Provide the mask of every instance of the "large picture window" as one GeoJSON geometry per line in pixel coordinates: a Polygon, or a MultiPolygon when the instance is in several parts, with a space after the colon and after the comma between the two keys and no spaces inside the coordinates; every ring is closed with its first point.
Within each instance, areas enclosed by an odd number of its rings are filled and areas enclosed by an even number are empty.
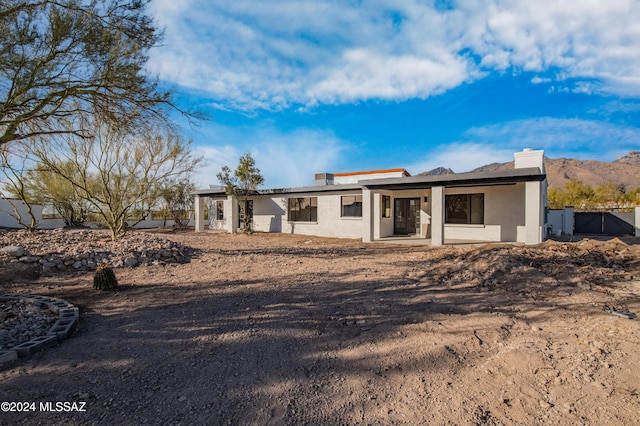
{"type": "Polygon", "coordinates": [[[362,195],[358,195],[354,196],[342,196],[341,198],[342,214],[341,212],[342,217],[362,217],[362,195]]]}
{"type": "Polygon", "coordinates": [[[484,224],[484,194],[471,194],[449,195],[445,195],[445,223],[454,224],[484,224]]]}
{"type": "Polygon", "coordinates": [[[288,198],[288,221],[309,222],[317,222],[317,197],[306,197],[302,198],[288,198]]]}

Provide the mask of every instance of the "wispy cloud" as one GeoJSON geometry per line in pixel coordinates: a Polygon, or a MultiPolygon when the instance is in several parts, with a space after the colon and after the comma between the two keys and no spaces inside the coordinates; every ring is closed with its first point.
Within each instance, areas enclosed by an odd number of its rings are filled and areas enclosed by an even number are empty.
{"type": "Polygon", "coordinates": [[[457,172],[466,172],[487,164],[513,161],[513,153],[525,148],[542,149],[547,157],[558,158],[596,159],[603,161],[611,161],[637,148],[640,137],[640,129],[606,122],[572,119],[541,118],[535,119],[513,121],[501,124],[472,128],[465,132],[461,141],[435,147],[422,159],[407,167],[411,173],[421,173],[441,166],[450,168],[457,172]],[[602,152],[606,152],[606,156],[598,157],[602,152]]]}
{"type": "Polygon", "coordinates": [[[413,98],[425,98],[479,78],[489,72],[534,71],[539,75],[534,83],[571,78],[589,82],[574,86],[583,92],[608,92],[629,96],[640,95],[640,25],[640,2],[632,0],[598,0],[589,2],[496,0],[463,0],[443,9],[417,0],[380,0],[364,3],[347,1],[310,0],[303,2],[288,0],[236,0],[232,2],[221,0],[156,0],[150,4],[158,23],[166,29],[165,46],[152,51],[150,68],[163,79],[208,96],[220,106],[247,109],[266,109],[347,103],[370,99],[401,100],[413,98]]]}
{"type": "Polygon", "coordinates": [[[267,128],[237,129],[221,126],[211,126],[215,129],[209,133],[210,144],[203,146],[196,146],[196,153],[203,156],[205,160],[205,166],[200,168],[195,178],[198,187],[205,188],[209,185],[219,185],[216,175],[225,165],[234,170],[241,155],[247,152],[251,154],[265,179],[265,188],[288,187],[297,187],[311,184],[315,173],[331,171],[335,165],[340,163],[342,154],[350,149],[348,143],[326,132],[309,129],[303,129],[287,133],[267,128]]]}
{"type": "MultiPolygon", "coordinates": [[[[637,148],[640,137],[640,129],[634,127],[607,122],[577,119],[539,118],[533,119],[521,120],[469,129],[464,135],[465,139],[477,143],[508,148],[516,151],[526,147],[545,150],[549,155],[557,157],[592,157],[593,152],[603,152],[603,147],[616,147],[616,153],[607,150],[610,156],[637,148]]],[[[614,158],[601,158],[606,161],[614,158]]]]}

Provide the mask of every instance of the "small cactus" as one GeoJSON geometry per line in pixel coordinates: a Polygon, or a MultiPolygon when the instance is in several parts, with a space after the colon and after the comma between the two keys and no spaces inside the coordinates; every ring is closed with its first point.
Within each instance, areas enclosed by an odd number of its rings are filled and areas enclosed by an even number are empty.
{"type": "Polygon", "coordinates": [[[114,272],[112,268],[107,264],[102,264],[97,267],[94,277],[93,283],[94,289],[102,291],[110,291],[118,289],[118,283],[114,272]]]}

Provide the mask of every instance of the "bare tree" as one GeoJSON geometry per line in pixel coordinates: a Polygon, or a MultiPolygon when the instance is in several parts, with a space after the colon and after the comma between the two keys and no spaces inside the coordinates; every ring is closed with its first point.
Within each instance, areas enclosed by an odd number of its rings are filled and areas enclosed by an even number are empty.
{"type": "Polygon", "coordinates": [[[25,210],[21,211],[19,204],[15,202],[10,198],[4,196],[0,191],[0,198],[4,198],[11,206],[11,211],[5,212],[15,218],[19,225],[28,230],[32,231],[36,229],[38,225],[38,221],[34,211],[34,205],[42,203],[42,200],[33,195],[28,189],[26,183],[26,177],[30,161],[28,153],[21,149],[15,149],[10,152],[4,147],[0,145],[0,171],[4,178],[4,189],[10,196],[19,201],[25,206],[25,210]]]}
{"type": "MultiPolygon", "coordinates": [[[[84,127],[71,127],[70,123],[79,123],[78,116],[94,115],[104,122],[129,132],[138,131],[142,133],[159,122],[168,126],[167,107],[176,108],[171,101],[171,93],[159,89],[156,79],[150,78],[145,71],[149,49],[157,45],[161,37],[146,9],[148,0],[1,0],[0,6],[0,146],[16,140],[66,133],[88,138],[92,136],[84,127]]],[[[190,118],[198,117],[183,111],[190,118]]]]}
{"type": "MultiPolygon", "coordinates": [[[[91,204],[92,208],[110,230],[112,239],[117,239],[126,233],[129,220],[138,221],[142,220],[159,199],[161,185],[166,181],[188,175],[200,164],[201,159],[194,156],[190,149],[191,143],[178,135],[170,133],[135,136],[128,133],[115,132],[112,127],[94,122],[93,137],[86,139],[70,134],[60,135],[54,139],[49,138],[36,141],[32,146],[32,152],[43,167],[68,181],[75,187],[79,196],[91,204]]],[[[88,128],[86,123],[82,128],[88,128]]]]}

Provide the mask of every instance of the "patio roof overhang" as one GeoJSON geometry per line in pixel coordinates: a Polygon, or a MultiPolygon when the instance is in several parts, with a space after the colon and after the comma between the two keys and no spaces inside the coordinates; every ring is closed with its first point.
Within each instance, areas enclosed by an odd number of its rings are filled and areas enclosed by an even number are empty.
{"type": "Polygon", "coordinates": [[[527,168],[500,171],[484,172],[475,172],[454,174],[438,175],[429,175],[398,178],[369,180],[361,181],[360,184],[364,187],[371,190],[400,190],[427,189],[437,186],[442,186],[450,188],[455,187],[507,185],[523,182],[542,181],[546,179],[546,174],[542,173],[538,167],[527,168]]]}
{"type": "MultiPolygon", "coordinates": [[[[279,188],[258,190],[256,195],[274,195],[326,193],[350,191],[359,191],[364,188],[372,190],[401,190],[428,189],[438,185],[450,188],[457,187],[505,185],[515,184],[520,182],[541,181],[546,180],[546,174],[542,173],[538,167],[486,172],[476,172],[440,175],[430,175],[395,178],[365,180],[358,183],[288,188],[279,188]]],[[[193,191],[193,195],[218,199],[225,199],[227,195],[224,187],[211,188],[193,191]]]]}

